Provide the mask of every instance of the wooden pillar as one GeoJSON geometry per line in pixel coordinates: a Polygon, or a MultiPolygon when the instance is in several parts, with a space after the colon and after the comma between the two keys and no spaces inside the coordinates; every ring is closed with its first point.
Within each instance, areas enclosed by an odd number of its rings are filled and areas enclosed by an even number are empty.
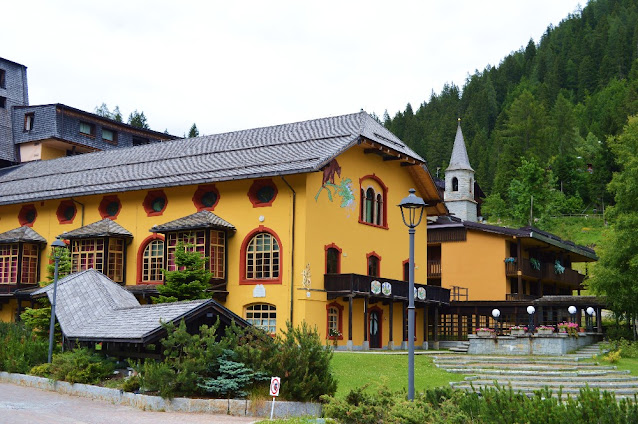
{"type": "Polygon", "coordinates": [[[439,338],[438,337],[438,333],[439,313],[439,309],[437,304],[434,309],[434,323],[433,334],[433,338],[435,342],[438,342],[439,338]]]}
{"type": "Polygon", "coordinates": [[[353,297],[349,295],[348,302],[348,341],[352,342],[352,328],[353,308],[353,297]]]}
{"type": "Polygon", "coordinates": [[[517,238],[517,270],[518,286],[518,290],[519,300],[521,295],[523,295],[522,271],[521,263],[522,263],[521,240],[520,238],[517,238]]]}
{"type": "Polygon", "coordinates": [[[394,304],[393,300],[390,300],[389,307],[389,343],[393,345],[393,304],[394,304]]]}
{"type": "Polygon", "coordinates": [[[16,319],[17,322],[21,321],[20,320],[20,316],[22,312],[22,301],[21,299],[17,299],[16,319]]]}
{"type": "Polygon", "coordinates": [[[596,319],[597,333],[601,334],[603,333],[602,322],[602,312],[600,307],[597,307],[596,310],[596,319]]]}
{"type": "Polygon", "coordinates": [[[402,341],[406,341],[408,340],[407,329],[407,306],[406,302],[402,302],[403,306],[402,313],[402,332],[403,338],[402,336],[402,341]]]}
{"type": "Polygon", "coordinates": [[[368,297],[364,295],[364,303],[363,324],[363,330],[364,342],[368,342],[368,297]]]}
{"type": "Polygon", "coordinates": [[[457,307],[457,340],[462,340],[462,318],[459,307],[457,307]]]}
{"type": "Polygon", "coordinates": [[[427,303],[424,304],[423,321],[423,328],[424,326],[423,334],[423,338],[424,342],[428,342],[429,341],[428,322],[428,318],[429,308],[427,304],[427,303]]]}

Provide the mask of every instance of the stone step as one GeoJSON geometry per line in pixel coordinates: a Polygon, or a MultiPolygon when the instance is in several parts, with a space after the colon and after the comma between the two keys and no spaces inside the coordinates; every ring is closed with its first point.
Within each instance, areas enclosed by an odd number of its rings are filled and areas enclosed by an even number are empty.
{"type": "Polygon", "coordinates": [[[452,354],[442,356],[434,355],[433,358],[435,361],[442,360],[450,362],[455,360],[462,361],[466,361],[470,358],[475,361],[488,362],[502,361],[507,362],[514,362],[519,363],[528,361],[532,362],[537,361],[570,362],[578,362],[586,360],[591,358],[587,357],[580,357],[576,355],[554,356],[501,356],[493,355],[489,356],[469,355],[469,357],[466,355],[461,356],[452,354]]]}
{"type": "MultiPolygon", "coordinates": [[[[605,391],[615,394],[617,398],[624,397],[631,397],[638,394],[638,388],[621,388],[614,390],[608,389],[605,391]]],[[[457,389],[472,391],[480,391],[488,387],[494,388],[494,385],[458,385],[453,387],[457,389]]],[[[579,388],[575,388],[563,387],[561,391],[564,396],[569,395],[574,396],[579,394],[580,390],[579,388]]],[[[522,392],[528,395],[531,395],[539,389],[534,388],[526,389],[519,389],[512,387],[515,392],[522,392]]],[[[553,395],[557,395],[558,390],[552,389],[553,395]]]]}
{"type": "Polygon", "coordinates": [[[519,375],[500,375],[496,376],[484,375],[474,375],[465,377],[465,381],[475,381],[479,380],[490,381],[502,381],[540,381],[550,383],[553,385],[559,385],[565,382],[568,384],[573,381],[579,381],[584,380],[594,382],[615,382],[638,381],[638,377],[625,374],[596,375],[564,377],[556,376],[519,375]]]}
{"type": "Polygon", "coordinates": [[[514,370],[481,369],[468,370],[468,369],[451,369],[446,369],[447,372],[459,374],[470,374],[493,375],[526,375],[549,376],[556,376],[565,377],[576,376],[574,377],[583,376],[597,376],[608,375],[629,374],[630,370],[594,370],[566,371],[546,371],[514,370]]]}
{"type": "Polygon", "coordinates": [[[587,370],[606,371],[618,369],[614,366],[578,365],[554,365],[550,366],[541,364],[509,364],[505,365],[493,364],[481,364],[477,364],[445,366],[439,364],[435,364],[438,368],[449,370],[449,369],[464,370],[468,373],[480,372],[479,370],[525,371],[557,372],[587,370]]]}
{"type": "Polygon", "coordinates": [[[455,360],[451,361],[446,359],[440,359],[435,361],[436,365],[441,367],[450,366],[457,366],[479,364],[487,366],[501,366],[505,367],[513,365],[519,365],[524,364],[524,365],[547,366],[561,366],[584,367],[600,366],[600,363],[594,362],[557,361],[547,360],[542,359],[530,361],[521,361],[509,360],[502,358],[503,360],[484,361],[478,360],[469,355],[465,360],[455,360]]]}
{"type": "Polygon", "coordinates": [[[488,386],[497,384],[502,387],[511,387],[515,389],[521,389],[525,388],[540,389],[546,387],[556,389],[560,387],[567,388],[583,388],[587,387],[611,390],[618,388],[634,388],[638,390],[638,381],[592,381],[588,379],[576,380],[569,380],[545,382],[541,381],[503,380],[497,380],[499,381],[478,379],[478,380],[455,382],[450,383],[453,387],[469,385],[478,386],[488,386]]]}

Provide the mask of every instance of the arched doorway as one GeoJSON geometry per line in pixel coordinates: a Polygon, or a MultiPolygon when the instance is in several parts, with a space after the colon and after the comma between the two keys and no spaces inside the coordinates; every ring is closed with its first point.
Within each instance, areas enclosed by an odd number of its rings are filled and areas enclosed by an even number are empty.
{"type": "Polygon", "coordinates": [[[370,348],[382,348],[382,310],[378,308],[371,308],[369,314],[369,321],[368,325],[369,331],[369,344],[370,348]]]}

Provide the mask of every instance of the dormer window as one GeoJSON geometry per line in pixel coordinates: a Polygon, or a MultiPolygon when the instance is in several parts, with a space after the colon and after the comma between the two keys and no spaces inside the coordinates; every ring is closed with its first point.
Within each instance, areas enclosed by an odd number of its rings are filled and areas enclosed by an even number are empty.
{"type": "Polygon", "coordinates": [[[6,89],[6,72],[4,69],[0,69],[0,88],[5,89],[6,89]]]}
{"type": "Polygon", "coordinates": [[[84,135],[92,137],[96,136],[95,135],[95,125],[85,122],[81,121],[79,125],[79,132],[84,135]]]}
{"type": "Polygon", "coordinates": [[[24,131],[28,132],[32,130],[33,129],[34,119],[34,114],[33,112],[31,113],[26,113],[24,116],[24,131]]]}
{"type": "Polygon", "coordinates": [[[102,129],[102,139],[107,142],[113,144],[117,144],[117,134],[115,131],[107,129],[102,129]]]}

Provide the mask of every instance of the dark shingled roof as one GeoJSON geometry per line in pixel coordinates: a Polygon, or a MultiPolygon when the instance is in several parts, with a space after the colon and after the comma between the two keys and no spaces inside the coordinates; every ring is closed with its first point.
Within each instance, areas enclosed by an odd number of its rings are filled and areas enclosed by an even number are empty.
{"type": "Polygon", "coordinates": [[[364,111],[353,114],[262,128],[253,129],[134,147],[117,149],[44,161],[33,161],[0,170],[0,204],[9,204],[86,195],[233,180],[318,171],[336,156],[365,139],[393,150],[420,163],[426,161],[364,111]]]}
{"type": "Polygon", "coordinates": [[[21,226],[23,227],[16,228],[0,234],[0,243],[10,243],[25,242],[38,243],[47,244],[46,239],[40,235],[35,231],[31,228],[27,226],[21,226]]]}
{"type": "Polygon", "coordinates": [[[234,226],[208,210],[204,210],[166,223],[154,226],[150,230],[151,232],[166,233],[164,232],[183,230],[201,228],[213,228],[236,231],[234,226]]]}
{"type": "Polygon", "coordinates": [[[555,235],[530,226],[524,227],[517,229],[491,225],[476,222],[464,221],[458,218],[450,216],[440,216],[433,222],[428,222],[428,232],[449,228],[465,228],[478,231],[493,233],[522,238],[532,238],[546,243],[572,252],[593,260],[598,260],[594,250],[586,246],[578,245],[570,241],[562,239],[555,235]]]}
{"type": "Polygon", "coordinates": [[[82,238],[105,237],[113,236],[122,237],[133,237],[132,233],[131,233],[115,222],[108,218],[104,218],[103,220],[96,222],[62,234],[60,237],[64,239],[77,239],[82,238]]]}
{"type": "MultiPolygon", "coordinates": [[[[77,273],[71,274],[58,281],[56,305],[56,316],[66,338],[80,340],[128,342],[143,343],[162,330],[161,322],[177,322],[182,318],[198,312],[205,308],[210,308],[219,315],[223,315],[241,326],[247,326],[247,322],[212,299],[208,299],[148,305],[141,305],[131,293],[98,271],[90,269],[77,273]]],[[[52,284],[33,292],[33,297],[45,293],[51,301],[53,293],[52,284]]]]}

